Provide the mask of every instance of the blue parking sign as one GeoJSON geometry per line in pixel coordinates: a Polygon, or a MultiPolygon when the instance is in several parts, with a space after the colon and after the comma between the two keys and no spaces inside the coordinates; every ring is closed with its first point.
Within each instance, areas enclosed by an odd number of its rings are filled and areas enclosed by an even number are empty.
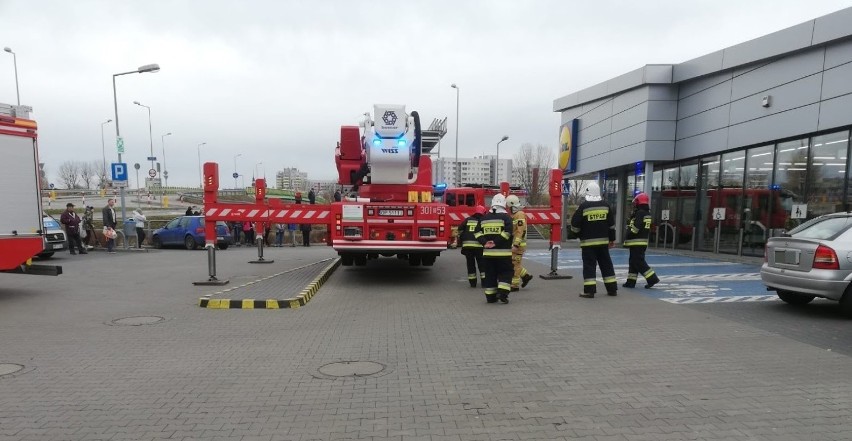
{"type": "Polygon", "coordinates": [[[128,171],[126,163],[111,163],[112,179],[114,181],[128,181],[128,171]]]}

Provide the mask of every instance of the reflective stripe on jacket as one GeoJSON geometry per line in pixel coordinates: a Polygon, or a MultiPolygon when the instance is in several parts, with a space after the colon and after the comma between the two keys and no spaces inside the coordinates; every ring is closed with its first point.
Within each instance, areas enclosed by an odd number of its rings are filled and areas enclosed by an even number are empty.
{"type": "Polygon", "coordinates": [[[576,233],[580,241],[581,247],[594,246],[606,246],[615,240],[615,232],[614,217],[608,204],[603,201],[584,201],[577,209],[572,216],[570,225],[572,232],[576,233]]]}

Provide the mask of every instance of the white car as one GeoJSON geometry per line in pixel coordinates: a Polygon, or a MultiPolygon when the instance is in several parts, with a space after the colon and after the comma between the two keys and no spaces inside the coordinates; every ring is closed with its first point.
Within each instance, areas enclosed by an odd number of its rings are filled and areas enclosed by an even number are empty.
{"type": "Polygon", "coordinates": [[[65,232],[63,231],[59,222],[49,215],[45,215],[43,218],[45,243],[43,252],[38,254],[38,257],[46,259],[52,257],[56,251],[62,251],[68,248],[65,232]]]}

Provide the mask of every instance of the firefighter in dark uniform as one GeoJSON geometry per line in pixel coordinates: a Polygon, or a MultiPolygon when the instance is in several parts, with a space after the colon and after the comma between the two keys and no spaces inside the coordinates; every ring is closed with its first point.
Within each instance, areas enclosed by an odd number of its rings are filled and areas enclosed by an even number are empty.
{"type": "Polygon", "coordinates": [[[475,207],[475,213],[471,216],[465,219],[459,227],[458,244],[461,248],[461,253],[466,257],[468,281],[472,288],[477,287],[477,279],[481,278],[484,286],[485,276],[483,262],[483,245],[479,243],[475,236],[477,230],[481,219],[486,214],[487,210],[484,206],[479,205],[475,207]]]}
{"type": "Polygon", "coordinates": [[[649,233],[652,222],[650,211],[648,194],[638,193],[633,200],[634,210],[630,218],[624,246],[629,248],[629,266],[627,279],[623,286],[629,288],[634,288],[639,274],[643,276],[646,280],[645,288],[651,288],[660,281],[658,277],[645,261],[645,254],[647,249],[649,233]]]}
{"type": "Polygon", "coordinates": [[[510,291],[510,282],[513,274],[512,257],[512,220],[505,207],[505,196],[498,194],[492,198],[492,210],[481,219],[475,235],[477,240],[483,247],[483,258],[485,269],[485,277],[483,284],[487,303],[495,303],[498,299],[504,304],[509,302],[508,298],[510,291]]]}
{"type": "Polygon", "coordinates": [[[615,241],[615,227],[614,216],[608,204],[601,198],[599,185],[595,182],[590,182],[583,190],[585,201],[581,203],[573,215],[571,221],[571,231],[579,237],[582,253],[584,285],[580,297],[587,298],[594,298],[596,291],[596,265],[600,267],[604,282],[608,295],[613,296],[617,295],[617,281],[609,252],[615,241]]]}

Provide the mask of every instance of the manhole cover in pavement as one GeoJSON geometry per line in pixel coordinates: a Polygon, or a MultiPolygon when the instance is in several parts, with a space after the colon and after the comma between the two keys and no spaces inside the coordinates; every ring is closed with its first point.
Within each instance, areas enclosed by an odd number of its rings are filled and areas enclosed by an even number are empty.
{"type": "Polygon", "coordinates": [[[367,376],[376,374],[384,370],[385,366],[379,363],[366,361],[346,361],[331,363],[320,367],[319,372],[322,374],[335,377],[360,376],[367,376]]]}
{"type": "Polygon", "coordinates": [[[0,376],[12,374],[22,370],[24,366],[16,364],[6,363],[0,363],[0,376]]]}
{"type": "Polygon", "coordinates": [[[135,317],[129,317],[112,320],[112,324],[116,325],[127,326],[135,326],[148,325],[158,323],[166,320],[162,317],[154,316],[139,316],[135,317]]]}

